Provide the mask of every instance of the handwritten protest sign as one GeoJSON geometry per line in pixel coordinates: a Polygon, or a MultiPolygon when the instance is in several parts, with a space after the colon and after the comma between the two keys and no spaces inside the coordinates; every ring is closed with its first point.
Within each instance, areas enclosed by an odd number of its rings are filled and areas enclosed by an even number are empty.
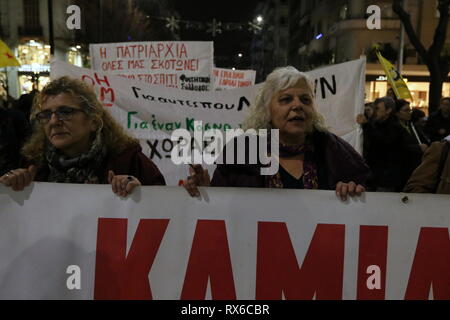
{"type": "Polygon", "coordinates": [[[213,68],[214,86],[215,90],[231,89],[243,87],[253,86],[255,84],[256,70],[237,70],[218,68],[213,68]]]}
{"type": "Polygon", "coordinates": [[[402,194],[368,193],[362,198],[342,203],[332,191],[286,190],[229,188],[203,188],[204,201],[190,197],[182,187],[140,187],[126,201],[112,194],[110,186],[65,184],[34,183],[23,192],[15,192],[0,185],[0,299],[11,299],[261,299],[265,300],[292,299],[450,299],[450,281],[449,196],[409,195],[409,203],[401,202],[402,194]]]}
{"type": "Polygon", "coordinates": [[[90,51],[92,69],[103,73],[119,75],[134,80],[142,81],[151,85],[159,85],[186,90],[199,91],[208,91],[212,87],[211,78],[213,63],[213,42],[173,41],[162,41],[160,42],[137,42],[90,44],[90,51]]]}

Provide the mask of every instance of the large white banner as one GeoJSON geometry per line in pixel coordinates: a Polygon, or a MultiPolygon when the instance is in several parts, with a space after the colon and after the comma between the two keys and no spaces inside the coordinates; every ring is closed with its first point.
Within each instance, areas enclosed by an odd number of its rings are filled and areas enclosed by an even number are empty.
{"type": "Polygon", "coordinates": [[[5,299],[181,299],[422,299],[450,299],[450,265],[449,214],[450,200],[448,196],[409,194],[407,200],[402,194],[368,193],[359,199],[341,202],[332,191],[323,191],[222,188],[202,188],[202,200],[189,197],[182,187],[139,187],[130,198],[122,199],[113,194],[110,186],[65,184],[34,183],[23,192],[15,192],[0,185],[0,298],[5,299]]]}
{"type": "Polygon", "coordinates": [[[363,113],[364,108],[365,78],[366,61],[364,58],[344,63],[325,67],[309,72],[315,83],[316,99],[320,113],[324,116],[326,124],[330,129],[330,131],[336,134],[351,144],[358,152],[362,153],[362,131],[360,127],[356,122],[356,118],[358,114],[363,113]]]}
{"type": "MultiPolygon", "coordinates": [[[[194,120],[202,121],[204,130],[213,129],[225,130],[229,128],[239,128],[247,114],[249,106],[258,92],[260,85],[229,90],[206,92],[195,92],[157,86],[149,86],[148,84],[73,66],[56,60],[51,66],[51,79],[66,75],[80,79],[94,86],[99,98],[127,130],[141,140],[144,151],[158,166],[164,175],[169,185],[176,185],[189,174],[186,166],[175,166],[170,159],[173,146],[170,136],[173,130],[181,128],[194,132],[194,120]]],[[[362,59],[310,72],[316,84],[317,108],[324,117],[329,129],[349,142],[356,150],[360,151],[360,133],[355,120],[357,114],[362,112],[364,87],[365,61],[362,59]]]]}
{"type": "Polygon", "coordinates": [[[132,79],[142,81],[151,85],[159,85],[187,90],[202,91],[209,91],[212,87],[212,80],[211,76],[213,65],[213,42],[193,41],[155,41],[153,42],[134,42],[112,43],[93,44],[89,45],[92,68],[97,71],[119,75],[132,79]]]}

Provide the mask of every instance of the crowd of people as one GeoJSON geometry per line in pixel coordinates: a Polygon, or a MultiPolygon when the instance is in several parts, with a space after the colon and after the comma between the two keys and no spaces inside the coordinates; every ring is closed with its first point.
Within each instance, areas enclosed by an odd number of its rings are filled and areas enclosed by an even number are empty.
{"type": "MultiPolygon", "coordinates": [[[[363,130],[364,142],[362,155],[356,152],[349,144],[327,130],[322,118],[315,108],[314,87],[309,76],[292,67],[277,68],[269,75],[256,98],[244,123],[244,129],[279,129],[279,171],[273,175],[260,175],[262,164],[224,164],[218,165],[211,180],[207,171],[200,165],[190,167],[190,176],[182,183],[191,196],[199,196],[199,186],[216,186],[334,190],[340,199],[346,200],[348,196],[358,196],[365,191],[384,192],[421,192],[450,194],[450,159],[447,155],[450,143],[450,98],[442,99],[439,110],[427,118],[420,109],[411,110],[409,102],[389,96],[383,97],[365,105],[364,114],[359,115],[356,120],[363,130]]],[[[49,83],[42,91],[23,96],[17,101],[8,104],[8,99],[1,99],[0,106],[0,183],[17,191],[22,190],[33,181],[72,183],[110,184],[113,192],[122,197],[129,195],[139,185],[165,185],[164,177],[153,162],[142,153],[138,140],[131,137],[100,103],[94,91],[84,82],[66,77],[62,77],[49,83]]]]}
{"type": "Polygon", "coordinates": [[[367,190],[372,191],[397,192],[411,192],[450,193],[449,187],[450,169],[450,159],[445,151],[450,139],[450,98],[443,98],[437,112],[432,114],[427,118],[424,112],[417,108],[411,109],[409,102],[391,95],[377,99],[372,103],[366,103],[364,113],[357,117],[357,123],[361,125],[363,132],[363,154],[364,158],[371,169],[371,175],[367,182],[367,190]]]}

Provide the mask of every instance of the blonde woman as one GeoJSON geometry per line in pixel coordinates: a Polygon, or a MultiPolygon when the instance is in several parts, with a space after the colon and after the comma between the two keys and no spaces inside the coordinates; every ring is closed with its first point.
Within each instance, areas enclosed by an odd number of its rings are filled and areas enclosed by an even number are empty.
{"type": "Polygon", "coordinates": [[[36,120],[33,134],[23,148],[22,153],[26,160],[24,168],[9,171],[0,178],[0,182],[16,191],[22,190],[33,181],[68,183],[112,184],[112,191],[120,196],[128,196],[137,185],[165,185],[164,178],[154,163],[141,152],[141,148],[137,140],[129,136],[102,105],[97,98],[95,93],[88,85],[81,81],[67,77],[62,77],[51,82],[36,96],[32,111],[32,119],[36,120]]]}

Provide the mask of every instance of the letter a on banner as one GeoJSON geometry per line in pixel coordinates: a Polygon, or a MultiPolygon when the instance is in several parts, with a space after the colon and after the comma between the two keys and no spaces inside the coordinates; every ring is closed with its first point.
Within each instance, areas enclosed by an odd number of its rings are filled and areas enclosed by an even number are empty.
{"type": "Polygon", "coordinates": [[[389,83],[392,87],[397,98],[402,99],[409,99],[413,100],[412,96],[407,86],[402,77],[391,63],[386,59],[377,51],[377,56],[384,70],[389,83]]]}

